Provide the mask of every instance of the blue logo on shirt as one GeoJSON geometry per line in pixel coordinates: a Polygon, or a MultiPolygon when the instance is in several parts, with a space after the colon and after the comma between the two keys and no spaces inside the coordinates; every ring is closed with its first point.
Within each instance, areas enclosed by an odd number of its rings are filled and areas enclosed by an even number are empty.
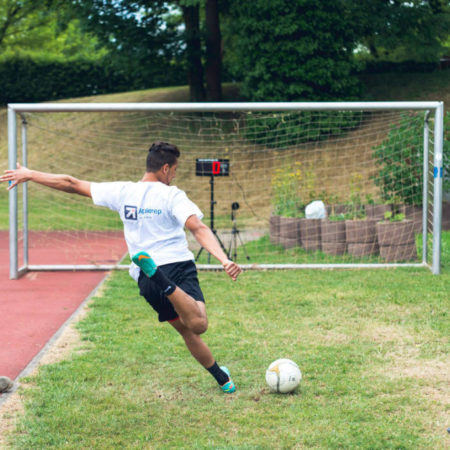
{"type": "Polygon", "coordinates": [[[127,220],[137,220],[137,214],[138,208],[135,206],[124,205],[124,218],[127,220]]]}
{"type": "Polygon", "coordinates": [[[162,215],[162,209],[143,208],[139,208],[135,206],[124,205],[124,220],[130,220],[137,221],[138,217],[142,219],[149,218],[155,215],[162,215]]]}
{"type": "Polygon", "coordinates": [[[155,215],[159,215],[163,212],[162,211],[161,209],[143,208],[140,208],[138,214],[139,212],[139,215],[155,215]]]}

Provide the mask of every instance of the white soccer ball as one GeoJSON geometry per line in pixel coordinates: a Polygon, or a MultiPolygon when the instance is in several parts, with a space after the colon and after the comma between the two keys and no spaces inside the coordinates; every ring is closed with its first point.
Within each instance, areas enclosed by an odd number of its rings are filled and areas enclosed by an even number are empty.
{"type": "Polygon", "coordinates": [[[278,359],[270,364],[266,372],[266,381],[271,390],[280,393],[285,393],[292,392],[300,383],[302,376],[301,372],[297,364],[291,360],[287,359],[278,359]]]}

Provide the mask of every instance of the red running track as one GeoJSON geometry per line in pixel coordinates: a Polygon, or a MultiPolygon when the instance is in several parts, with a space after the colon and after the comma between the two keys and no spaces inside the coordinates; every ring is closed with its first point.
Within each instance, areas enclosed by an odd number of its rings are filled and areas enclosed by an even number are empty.
{"type": "MultiPolygon", "coordinates": [[[[9,280],[9,241],[8,232],[0,230],[0,376],[6,376],[15,379],[95,288],[105,276],[105,272],[100,271],[66,272],[29,272],[18,280],[9,280]]],[[[80,232],[69,234],[65,232],[32,232],[30,236],[29,264],[107,264],[119,262],[126,251],[126,245],[121,232],[80,232]]]]}

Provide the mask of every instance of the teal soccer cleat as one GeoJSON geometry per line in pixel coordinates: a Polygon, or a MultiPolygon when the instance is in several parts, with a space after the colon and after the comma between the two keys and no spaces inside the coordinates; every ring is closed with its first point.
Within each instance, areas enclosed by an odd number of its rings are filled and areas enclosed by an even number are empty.
{"type": "Polygon", "coordinates": [[[229,376],[229,381],[222,385],[221,388],[224,393],[226,393],[230,394],[235,392],[236,388],[234,383],[230,376],[230,373],[227,367],[223,366],[219,367],[229,376]]]}
{"type": "Polygon", "coordinates": [[[133,256],[132,259],[133,262],[142,269],[142,270],[149,278],[153,276],[157,270],[157,266],[153,260],[147,252],[141,251],[133,256]]]}

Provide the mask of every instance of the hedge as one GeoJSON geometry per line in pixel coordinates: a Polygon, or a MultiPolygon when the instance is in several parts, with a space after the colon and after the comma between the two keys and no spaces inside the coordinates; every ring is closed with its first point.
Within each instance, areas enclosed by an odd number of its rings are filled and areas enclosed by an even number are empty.
{"type": "Polygon", "coordinates": [[[116,67],[104,61],[88,61],[84,60],[66,61],[39,61],[28,58],[11,57],[13,58],[0,61],[0,104],[16,102],[38,102],[66,98],[70,98],[142,89],[171,84],[180,84],[180,68],[165,68],[164,73],[151,73],[152,69],[142,69],[140,73],[128,73],[126,67],[116,67]]]}
{"type": "Polygon", "coordinates": [[[367,61],[364,65],[362,72],[367,74],[374,73],[404,73],[427,72],[432,72],[440,69],[440,65],[439,62],[427,62],[405,61],[401,62],[379,61],[367,61]]]}

